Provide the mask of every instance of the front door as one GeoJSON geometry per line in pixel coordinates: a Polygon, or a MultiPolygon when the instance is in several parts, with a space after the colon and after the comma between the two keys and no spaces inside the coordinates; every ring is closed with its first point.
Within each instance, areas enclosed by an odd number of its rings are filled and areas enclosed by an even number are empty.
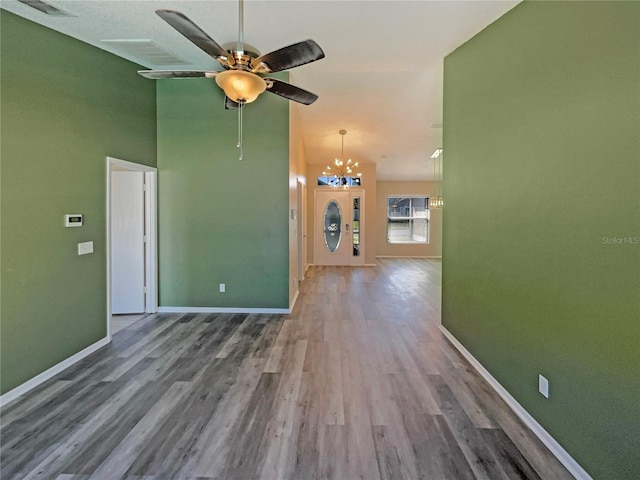
{"type": "MultiPolygon", "coordinates": [[[[354,239],[359,239],[360,217],[355,218],[356,231],[353,230],[355,217],[353,205],[354,191],[333,190],[317,190],[315,199],[314,258],[314,265],[341,265],[362,264],[362,258],[358,255],[354,256],[354,239]]],[[[357,204],[359,210],[359,199],[357,204]]]]}

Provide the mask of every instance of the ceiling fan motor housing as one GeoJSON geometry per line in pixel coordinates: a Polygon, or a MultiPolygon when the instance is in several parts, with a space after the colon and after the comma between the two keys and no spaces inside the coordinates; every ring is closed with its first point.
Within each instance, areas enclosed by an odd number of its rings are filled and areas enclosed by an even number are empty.
{"type": "Polygon", "coordinates": [[[257,48],[247,43],[229,42],[222,45],[222,48],[224,48],[234,60],[233,66],[228,66],[223,63],[226,68],[232,68],[250,71],[252,69],[251,65],[251,61],[261,55],[257,48]]]}

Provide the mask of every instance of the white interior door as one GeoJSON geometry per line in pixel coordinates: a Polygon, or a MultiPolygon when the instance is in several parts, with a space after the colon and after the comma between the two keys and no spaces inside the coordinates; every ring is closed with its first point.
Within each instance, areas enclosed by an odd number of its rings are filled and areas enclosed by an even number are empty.
{"type": "Polygon", "coordinates": [[[145,256],[144,233],[145,226],[144,207],[144,173],[136,171],[111,171],[111,276],[112,314],[141,313],[145,311],[145,256]]]}
{"type": "Polygon", "coordinates": [[[350,239],[351,219],[349,191],[326,190],[328,191],[317,190],[315,199],[314,260],[315,265],[349,265],[351,245],[350,239]]]}

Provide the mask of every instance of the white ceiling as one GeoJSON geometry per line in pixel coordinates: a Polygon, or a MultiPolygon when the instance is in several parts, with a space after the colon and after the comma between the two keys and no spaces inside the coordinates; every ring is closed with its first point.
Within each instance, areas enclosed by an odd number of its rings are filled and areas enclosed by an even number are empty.
{"type": "MultiPolygon", "coordinates": [[[[246,0],[244,8],[245,40],[265,53],[308,38],[314,39],[324,50],[326,59],[291,70],[290,82],[318,94],[320,99],[310,106],[297,105],[309,163],[327,163],[340,154],[341,138],[337,130],[346,129],[345,155],[357,161],[377,163],[378,180],[424,180],[433,178],[434,168],[430,155],[442,142],[442,81],[444,57],[516,5],[520,0],[483,1],[386,1],[246,0]]],[[[0,0],[2,8],[153,69],[221,69],[218,64],[154,14],[154,9],[165,8],[180,10],[220,44],[236,40],[238,33],[238,5],[236,1],[151,0],[52,0],[47,2],[75,15],[71,17],[50,17],[14,0],[0,0]],[[157,66],[121,52],[103,41],[111,39],[149,39],[190,64],[157,66]]]]}

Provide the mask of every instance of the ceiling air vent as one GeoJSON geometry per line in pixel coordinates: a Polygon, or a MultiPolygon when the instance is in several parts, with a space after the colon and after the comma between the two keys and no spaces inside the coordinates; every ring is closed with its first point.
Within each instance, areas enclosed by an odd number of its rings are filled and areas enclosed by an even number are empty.
{"type": "Polygon", "coordinates": [[[35,9],[45,14],[50,16],[67,17],[72,17],[75,16],[54,6],[41,0],[18,0],[19,2],[35,9]]]}
{"type": "Polygon", "coordinates": [[[102,42],[127,55],[139,59],[143,64],[164,65],[185,65],[190,63],[163,49],[151,40],[139,39],[114,39],[112,40],[102,40],[102,42]]]}

